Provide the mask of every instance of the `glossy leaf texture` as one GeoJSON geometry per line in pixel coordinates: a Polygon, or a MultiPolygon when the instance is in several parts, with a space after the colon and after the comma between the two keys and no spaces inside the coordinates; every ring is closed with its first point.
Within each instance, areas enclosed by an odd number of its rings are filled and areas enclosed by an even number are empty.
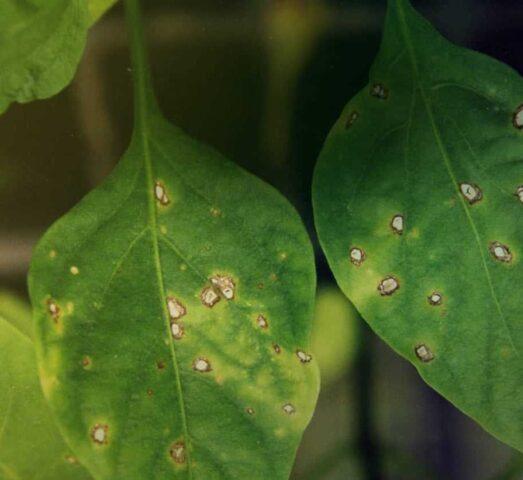
{"type": "Polygon", "coordinates": [[[0,478],[5,479],[44,480],[87,480],[91,478],[87,472],[78,462],[64,442],[54,421],[41,390],[38,375],[33,341],[31,337],[31,309],[11,294],[0,292],[0,360],[2,367],[0,371],[0,478]]]}
{"type": "Polygon", "coordinates": [[[419,370],[424,380],[494,435],[517,449],[523,450],[523,299],[521,295],[523,240],[523,113],[523,80],[517,73],[492,58],[455,46],[446,40],[405,0],[390,0],[382,47],[370,73],[370,83],[349,103],[327,139],[317,165],[313,189],[315,219],[320,240],[339,285],[376,332],[419,370]]]}
{"type": "Polygon", "coordinates": [[[87,29],[89,25],[88,3],[84,0],[34,0],[30,1],[10,0],[0,0],[0,113],[6,110],[11,102],[25,103],[37,99],[47,98],[59,92],[71,81],[84,48],[87,29]]]}
{"type": "MultiPolygon", "coordinates": [[[[110,177],[47,231],[36,249],[30,271],[30,292],[35,314],[42,384],[72,447],[96,479],[287,479],[300,438],[312,415],[318,392],[318,367],[309,350],[315,288],[315,272],[311,243],[295,210],[276,190],[166,122],[155,106],[142,53],[134,53],[136,128],[130,147],[110,177]]],[[[140,31],[136,1],[127,2],[133,31],[140,31]]],[[[133,33],[133,51],[141,51],[141,35],[133,33]]]]}

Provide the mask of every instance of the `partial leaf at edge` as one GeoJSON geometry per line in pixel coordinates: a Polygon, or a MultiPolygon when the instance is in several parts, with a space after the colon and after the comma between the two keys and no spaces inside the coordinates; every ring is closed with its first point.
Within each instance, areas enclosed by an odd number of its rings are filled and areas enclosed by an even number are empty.
{"type": "Polygon", "coordinates": [[[84,48],[87,29],[89,25],[89,18],[86,0],[41,0],[28,2],[17,0],[0,0],[0,113],[6,110],[11,102],[25,103],[37,99],[47,98],[59,92],[71,81],[84,48]]]}
{"type": "Polygon", "coordinates": [[[523,239],[523,129],[523,115],[516,115],[523,102],[523,80],[515,71],[488,57],[450,44],[404,0],[390,0],[383,44],[370,75],[370,84],[351,100],[327,139],[316,169],[313,190],[316,224],[321,243],[338,283],[376,332],[416,367],[427,382],[494,435],[517,449],[523,450],[523,299],[521,295],[523,239]],[[390,276],[397,289],[381,296],[378,286],[390,276]],[[482,198],[469,202],[461,191],[468,183],[482,198]],[[433,306],[431,299],[442,300],[433,306]]]}
{"type": "Polygon", "coordinates": [[[0,292],[0,368],[0,479],[48,480],[87,480],[91,478],[84,468],[80,465],[64,442],[54,421],[41,390],[37,371],[34,345],[27,332],[32,324],[30,309],[16,297],[5,292],[0,292]]]}
{"type": "Polygon", "coordinates": [[[90,24],[92,25],[102,17],[112,6],[116,4],[118,0],[88,0],[89,11],[90,19],[90,24]]]}
{"type": "Polygon", "coordinates": [[[301,436],[311,417],[318,393],[319,383],[316,360],[308,356],[315,290],[315,269],[311,243],[297,213],[284,198],[271,187],[167,123],[156,109],[147,79],[137,24],[137,0],[127,2],[133,37],[136,125],[130,148],[108,179],[49,229],[35,250],[30,273],[30,292],[35,314],[39,359],[45,393],[77,455],[98,480],[150,479],[155,480],[203,480],[247,478],[254,480],[287,480],[301,436]],[[232,280],[234,295],[213,286],[210,280],[219,276],[232,280]],[[211,307],[204,305],[201,297],[204,291],[214,291],[220,300],[211,307]],[[168,307],[169,297],[184,307],[175,319],[168,307]]]}

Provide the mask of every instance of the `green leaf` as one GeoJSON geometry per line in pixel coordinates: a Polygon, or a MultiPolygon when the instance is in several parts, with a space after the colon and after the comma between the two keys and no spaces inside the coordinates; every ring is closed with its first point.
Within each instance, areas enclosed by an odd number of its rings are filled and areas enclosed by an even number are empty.
{"type": "Polygon", "coordinates": [[[321,384],[327,386],[338,380],[351,368],[356,352],[356,347],[359,339],[357,326],[358,316],[354,308],[336,286],[328,286],[320,289],[317,293],[314,320],[314,325],[312,335],[312,348],[321,370],[321,384]]]}
{"type": "Polygon", "coordinates": [[[390,0],[382,48],[370,74],[370,83],[348,104],[326,142],[316,169],[313,190],[316,223],[323,248],[339,285],[378,334],[414,365],[428,383],[503,442],[523,450],[523,336],[521,283],[523,278],[521,259],[523,252],[523,113],[523,81],[517,73],[493,59],[450,44],[404,0],[390,0]]]}
{"type": "Polygon", "coordinates": [[[104,15],[113,5],[117,3],[118,0],[88,0],[88,4],[90,20],[91,25],[100,19],[100,17],[104,15]]]}
{"type": "Polygon", "coordinates": [[[156,108],[145,63],[137,3],[127,1],[134,56],[136,126],[131,145],[110,177],[48,231],[36,249],[31,267],[30,291],[36,319],[36,333],[44,391],[73,449],[97,479],[233,479],[287,479],[300,438],[312,415],[318,392],[317,362],[308,355],[315,288],[315,272],[311,244],[296,211],[274,189],[167,123],[156,108]]]}
{"type": "Polygon", "coordinates": [[[2,366],[0,370],[0,479],[47,480],[86,480],[91,478],[72,454],[64,442],[55,424],[40,388],[33,342],[28,333],[31,329],[31,317],[29,308],[22,302],[10,294],[4,292],[0,294],[0,362],[2,366]]]}
{"type": "Polygon", "coordinates": [[[86,32],[90,22],[86,0],[0,0],[0,113],[6,110],[11,102],[25,103],[37,99],[47,98],[59,92],[71,81],[84,48],[86,32]]]}

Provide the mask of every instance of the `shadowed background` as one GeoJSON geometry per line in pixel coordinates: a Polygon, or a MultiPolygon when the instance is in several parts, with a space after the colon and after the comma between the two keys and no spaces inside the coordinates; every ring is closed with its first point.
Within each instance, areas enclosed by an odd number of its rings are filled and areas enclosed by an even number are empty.
{"type": "MultiPolygon", "coordinates": [[[[301,213],[315,244],[320,285],[313,347],[322,368],[322,392],[316,413],[298,454],[293,478],[297,480],[393,479],[498,480],[523,479],[522,457],[487,434],[422,382],[413,367],[398,357],[369,330],[337,289],[321,252],[313,229],[310,189],[313,168],[325,136],[348,100],[366,84],[368,71],[379,46],[386,0],[147,0],[146,16],[151,60],[160,105],[168,118],[196,138],[211,145],[282,191],[301,213]]],[[[50,100],[12,106],[0,119],[0,287],[26,295],[25,277],[33,245],[52,222],[67,211],[107,175],[127,147],[132,127],[131,72],[122,6],[117,5],[90,31],[87,48],[72,86],[50,100]]],[[[523,5],[520,0],[421,0],[413,2],[450,40],[499,58],[523,73],[523,5]]]]}

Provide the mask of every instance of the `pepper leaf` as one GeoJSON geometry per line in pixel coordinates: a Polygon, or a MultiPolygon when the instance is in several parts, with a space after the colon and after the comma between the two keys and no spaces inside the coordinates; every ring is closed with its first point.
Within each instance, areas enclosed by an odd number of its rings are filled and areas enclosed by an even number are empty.
{"type": "Polygon", "coordinates": [[[84,48],[89,19],[87,4],[86,0],[0,0],[0,113],[6,110],[11,102],[25,103],[37,99],[47,98],[59,92],[71,81],[84,48]]]}
{"type": "Polygon", "coordinates": [[[31,337],[31,309],[11,294],[0,292],[0,359],[2,367],[0,374],[0,479],[53,480],[89,480],[90,476],[71,453],[60,434],[42,393],[38,377],[33,341],[31,337]]]}
{"type": "Polygon", "coordinates": [[[136,0],[127,1],[133,41],[136,127],[130,147],[111,176],[47,231],[36,249],[30,272],[30,291],[35,314],[41,376],[47,398],[57,414],[70,445],[97,479],[145,478],[150,479],[284,479],[288,478],[300,438],[312,415],[318,392],[318,370],[309,350],[315,288],[315,271],[311,243],[295,210],[274,189],[166,122],[155,105],[142,48],[140,21],[136,0]]]}
{"type": "Polygon", "coordinates": [[[417,368],[426,382],[500,439],[518,449],[523,450],[523,299],[521,295],[523,239],[523,80],[517,73],[494,59],[450,44],[405,0],[390,0],[382,47],[370,74],[370,84],[351,100],[327,139],[316,169],[313,190],[316,225],[324,251],[339,284],[374,330],[417,368]]]}

